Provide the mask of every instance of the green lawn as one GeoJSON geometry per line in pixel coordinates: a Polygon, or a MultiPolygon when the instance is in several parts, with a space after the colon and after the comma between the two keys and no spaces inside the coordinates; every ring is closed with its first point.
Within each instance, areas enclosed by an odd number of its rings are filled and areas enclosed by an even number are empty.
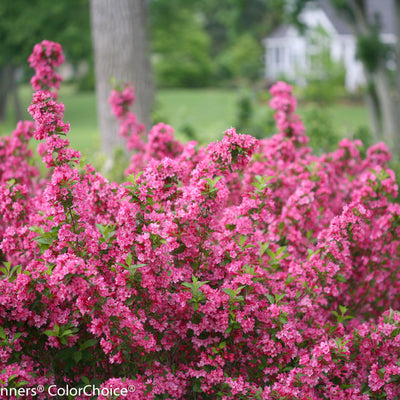
{"type": "Polygon", "coordinates": [[[369,126],[370,123],[366,108],[364,105],[355,105],[337,104],[329,109],[332,116],[334,122],[340,132],[344,133],[353,130],[359,126],[369,126]]]}
{"type": "Polygon", "coordinates": [[[161,117],[166,116],[167,122],[174,127],[178,131],[177,136],[187,126],[193,127],[197,135],[196,139],[202,143],[206,143],[221,138],[225,130],[235,125],[236,113],[237,92],[233,90],[209,89],[168,89],[160,91],[157,99],[160,110],[161,117]]]}
{"type": "MultiPolygon", "coordinates": [[[[71,125],[71,130],[68,136],[72,146],[78,149],[84,154],[89,156],[100,148],[100,142],[97,123],[95,97],[94,93],[76,93],[73,86],[64,85],[61,89],[59,95],[59,100],[65,103],[65,113],[64,120],[69,121],[71,125]]],[[[11,104],[9,104],[6,123],[0,125],[0,134],[3,135],[11,133],[15,126],[15,118],[13,109],[11,104]]],[[[27,86],[23,86],[20,91],[21,101],[25,110],[26,110],[30,103],[32,98],[32,90],[27,86]]],[[[26,112],[25,116],[27,120],[31,120],[30,115],[26,112]]]]}
{"type": "MultiPolygon", "coordinates": [[[[186,141],[188,137],[184,132],[193,129],[199,142],[206,143],[221,138],[224,131],[234,125],[236,121],[238,92],[234,90],[212,89],[170,89],[159,91],[157,101],[157,118],[166,122],[173,126],[177,132],[177,137],[186,141]]],[[[66,105],[65,118],[71,125],[71,130],[69,136],[72,146],[80,150],[90,160],[100,147],[96,117],[95,93],[76,93],[72,85],[64,85],[60,91],[59,99],[66,105]]],[[[351,136],[352,131],[361,125],[368,125],[367,113],[364,106],[356,105],[336,104],[328,108],[329,113],[338,132],[344,136],[351,136]]],[[[0,124],[0,135],[9,134],[15,126],[15,119],[11,105],[10,105],[6,123],[0,124]]],[[[25,110],[28,106],[32,97],[32,92],[28,86],[24,86],[21,90],[21,97],[25,110]]],[[[257,106],[256,115],[261,115],[265,113],[268,107],[266,103],[257,106]]],[[[301,115],[308,106],[300,106],[299,111],[301,115]]],[[[31,119],[27,113],[26,118],[31,119]]],[[[269,134],[274,132],[265,132],[269,134]]]]}

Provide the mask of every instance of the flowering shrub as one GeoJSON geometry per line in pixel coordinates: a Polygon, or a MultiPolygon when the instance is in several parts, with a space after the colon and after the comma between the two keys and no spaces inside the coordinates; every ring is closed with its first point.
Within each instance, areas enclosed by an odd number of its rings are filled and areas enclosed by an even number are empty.
{"type": "MultiPolygon", "coordinates": [[[[42,41],[29,59],[37,71],[32,81],[35,92],[29,111],[36,123],[20,123],[13,135],[0,141],[1,266],[0,271],[0,386],[17,388],[52,385],[81,387],[89,383],[104,388],[136,388],[124,397],[128,399],[303,399],[395,399],[400,397],[400,295],[400,207],[392,200],[398,195],[394,175],[387,165],[390,155],[384,143],[369,148],[365,160],[359,154],[360,141],[343,140],[335,152],[318,157],[312,154],[290,87],[281,81],[271,89],[279,133],[261,141],[229,129],[222,140],[202,149],[195,141],[183,144],[174,139],[172,127],[160,123],[152,128],[145,139],[144,128],[129,110],[135,96],[128,86],[112,92],[110,103],[121,124],[120,134],[128,140],[129,148],[134,151],[126,184],[109,183],[89,165],[81,165],[79,153],[68,147],[68,123],[63,121],[63,105],[57,102],[58,79],[54,69],[63,58],[58,44],[42,41]],[[41,141],[40,151],[49,174],[40,180],[27,146],[31,137],[41,141]]],[[[34,398],[46,398],[45,392],[34,398]]],[[[84,393],[76,399],[89,398],[84,393]]],[[[113,398],[102,394],[99,399],[113,398]]]]}

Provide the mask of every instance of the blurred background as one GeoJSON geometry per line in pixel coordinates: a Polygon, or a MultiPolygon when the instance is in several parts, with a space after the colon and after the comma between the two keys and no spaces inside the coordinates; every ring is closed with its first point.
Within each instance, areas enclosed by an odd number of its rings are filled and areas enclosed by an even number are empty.
{"type": "MultiPolygon", "coordinates": [[[[220,138],[227,128],[234,126],[241,132],[261,138],[272,135],[275,131],[273,118],[268,106],[270,85],[279,80],[284,80],[294,85],[295,93],[299,100],[299,113],[304,118],[315,154],[333,150],[342,137],[361,138],[366,145],[384,139],[396,153],[399,148],[400,135],[397,131],[400,107],[399,49],[398,43],[400,14],[398,1],[384,0],[86,0],[1,0],[0,5],[0,135],[10,134],[18,119],[30,119],[26,111],[32,97],[29,80],[33,74],[26,61],[35,43],[45,39],[59,42],[63,47],[67,61],[61,71],[64,81],[59,97],[66,105],[65,119],[71,122],[70,138],[72,145],[93,161],[102,148],[102,135],[100,126],[95,89],[101,79],[110,79],[99,74],[101,43],[108,43],[102,35],[114,33],[111,44],[114,52],[124,53],[130,44],[143,39],[143,48],[135,48],[130,68],[138,70],[137,77],[149,94],[148,107],[150,123],[162,121],[174,126],[178,139],[206,143],[220,138]],[[124,18],[138,30],[132,38],[118,40],[116,28],[124,18]],[[139,51],[147,61],[146,78],[140,79],[140,67],[135,65],[139,51]]],[[[136,102],[142,102],[138,91],[136,102]]]]}

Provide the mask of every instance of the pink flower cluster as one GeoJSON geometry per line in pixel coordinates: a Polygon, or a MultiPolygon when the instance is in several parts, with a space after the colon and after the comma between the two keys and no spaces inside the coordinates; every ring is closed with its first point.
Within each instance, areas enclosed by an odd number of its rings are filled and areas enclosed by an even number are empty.
{"type": "Polygon", "coordinates": [[[248,135],[241,135],[237,134],[235,128],[227,130],[221,142],[211,143],[207,149],[210,154],[213,161],[224,166],[234,166],[234,169],[241,169],[248,164],[249,161],[257,147],[257,141],[255,138],[248,135]]]}
{"type": "Polygon", "coordinates": [[[42,42],[35,45],[32,53],[28,59],[31,67],[35,69],[35,75],[32,77],[31,82],[32,86],[35,91],[43,89],[49,89],[53,87],[59,89],[61,78],[59,74],[55,72],[55,68],[59,67],[65,60],[60,44],[46,40],[43,40],[42,42]]]}
{"type": "Polygon", "coordinates": [[[279,130],[285,135],[289,137],[293,137],[295,141],[305,144],[308,143],[308,137],[304,135],[305,131],[305,127],[299,117],[294,113],[297,106],[297,101],[292,95],[292,87],[284,82],[278,82],[272,87],[270,91],[273,97],[270,103],[271,108],[277,111],[274,116],[279,130]]]}
{"type": "Polygon", "coordinates": [[[35,70],[36,73],[33,79],[32,85],[35,91],[32,102],[28,110],[35,122],[35,129],[34,136],[36,140],[40,140],[45,139],[45,143],[40,146],[40,152],[47,167],[61,166],[68,162],[77,163],[80,157],[80,153],[68,147],[70,140],[61,138],[69,133],[70,124],[62,121],[65,108],[63,104],[57,102],[57,92],[52,92],[46,89],[52,87],[58,89],[61,78],[55,71],[55,67],[59,66],[64,60],[61,47],[58,43],[50,42],[46,40],[34,46],[34,51],[29,58],[30,64],[35,70]],[[41,83],[36,85],[35,77],[39,79],[41,83]]]}
{"type": "MultiPolygon", "coordinates": [[[[3,157],[13,138],[0,142],[0,174],[7,190],[1,191],[0,206],[7,219],[0,229],[0,386],[16,387],[57,384],[78,387],[89,383],[106,388],[129,389],[126,399],[193,399],[338,400],[397,399],[400,395],[400,215],[394,173],[386,166],[391,154],[382,143],[368,149],[366,158],[360,157],[361,142],[343,140],[335,152],[317,157],[308,146],[289,86],[280,82],[273,90],[279,133],[261,141],[229,129],[222,140],[203,149],[194,142],[182,144],[175,140],[171,126],[156,124],[133,156],[127,181],[120,185],[110,183],[89,165],[79,169],[66,146],[56,144],[62,134],[61,107],[34,104],[33,116],[54,158],[44,160],[50,175],[40,184],[26,144],[3,157]],[[18,162],[27,173],[19,174],[18,162]]],[[[133,100],[132,91],[125,88],[122,95],[114,93],[121,124],[133,100]]],[[[14,138],[34,136],[32,124],[20,124],[14,138]]]]}
{"type": "Polygon", "coordinates": [[[119,135],[127,140],[127,150],[142,150],[144,145],[143,138],[145,127],[143,124],[138,121],[136,115],[129,110],[135,100],[134,88],[126,84],[123,89],[120,90],[116,89],[112,90],[109,101],[112,111],[117,118],[120,124],[119,135]]]}
{"type": "Polygon", "coordinates": [[[123,88],[119,87],[113,89],[109,98],[109,102],[113,113],[119,122],[119,135],[127,141],[126,145],[128,150],[133,151],[130,165],[126,172],[128,174],[133,173],[137,173],[143,169],[150,159],[156,159],[160,160],[166,157],[173,158],[182,152],[182,144],[175,140],[173,135],[174,129],[170,126],[163,123],[159,123],[151,128],[148,134],[147,141],[145,139],[145,126],[137,120],[136,116],[130,109],[135,100],[134,89],[126,84],[123,88]]]}

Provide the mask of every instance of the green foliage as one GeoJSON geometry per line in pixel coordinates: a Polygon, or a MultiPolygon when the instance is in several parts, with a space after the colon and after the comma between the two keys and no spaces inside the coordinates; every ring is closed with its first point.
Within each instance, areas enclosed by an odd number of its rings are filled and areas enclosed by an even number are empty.
{"type": "MultiPolygon", "coordinates": [[[[374,144],[374,140],[370,127],[366,125],[359,125],[359,126],[355,128],[353,138],[361,140],[363,144],[363,146],[360,150],[361,155],[364,159],[366,156],[366,150],[371,146],[374,144]]],[[[396,177],[398,176],[397,174],[396,177]]]]}
{"type": "Polygon", "coordinates": [[[259,42],[264,38],[276,27],[282,22],[286,0],[219,0],[218,2],[214,0],[202,0],[197,2],[197,8],[204,16],[205,26],[207,31],[212,39],[212,52],[213,56],[217,56],[230,47],[244,34],[249,34],[259,42]]]}
{"type": "Polygon", "coordinates": [[[237,102],[237,110],[236,115],[238,116],[235,125],[238,131],[245,134],[249,134],[260,139],[265,137],[276,129],[272,111],[269,107],[264,106],[260,107],[258,103],[258,98],[254,92],[246,90],[240,93],[237,102]]]}
{"type": "Polygon", "coordinates": [[[250,96],[246,93],[241,95],[238,100],[238,121],[237,125],[240,127],[241,126],[248,126],[250,122],[253,115],[254,110],[253,109],[253,102],[250,96]]]}
{"type": "Polygon", "coordinates": [[[317,102],[324,105],[331,104],[339,97],[343,97],[345,93],[343,87],[335,84],[335,83],[328,80],[318,79],[311,79],[307,81],[307,85],[304,89],[303,94],[303,99],[307,101],[317,102]]]}
{"type": "Polygon", "coordinates": [[[253,81],[259,77],[262,69],[262,40],[282,21],[285,0],[221,0],[217,2],[213,0],[194,0],[189,2],[182,0],[150,0],[149,5],[149,12],[153,43],[154,57],[154,65],[158,84],[165,87],[197,87],[209,85],[225,85],[242,80],[253,81]]]}
{"type": "Polygon", "coordinates": [[[192,305],[195,312],[198,310],[200,304],[205,304],[206,298],[204,294],[200,289],[201,286],[208,283],[208,281],[200,282],[197,277],[193,275],[192,278],[192,283],[186,282],[184,282],[181,284],[191,292],[192,296],[191,300],[189,301],[192,305]]]}
{"type": "Polygon", "coordinates": [[[88,72],[81,77],[77,79],[77,88],[79,92],[93,92],[95,89],[95,77],[93,61],[93,57],[90,57],[89,64],[88,72]]]}
{"type": "Polygon", "coordinates": [[[117,146],[114,151],[112,161],[108,160],[104,153],[98,152],[91,157],[91,161],[93,165],[97,170],[101,171],[103,175],[110,181],[120,183],[124,181],[125,177],[125,171],[129,165],[129,159],[127,154],[125,150],[121,147],[117,146]]]}
{"type": "Polygon", "coordinates": [[[236,81],[241,81],[243,80],[253,82],[257,80],[261,76],[263,64],[262,63],[262,58],[263,50],[259,41],[249,33],[245,33],[239,37],[217,58],[217,77],[220,79],[232,79],[236,81]]]}
{"type": "Polygon", "coordinates": [[[45,39],[61,42],[68,60],[74,61],[85,58],[91,49],[91,42],[89,18],[89,0],[84,0],[9,0],[0,2],[0,65],[12,64],[17,65],[26,65],[26,54],[31,54],[34,44],[45,39]]]}
{"type": "Polygon", "coordinates": [[[343,63],[333,61],[330,54],[330,44],[331,39],[327,32],[321,26],[309,33],[312,48],[312,52],[308,55],[310,63],[310,70],[305,73],[304,78],[308,82],[303,94],[305,100],[314,101],[325,104],[331,103],[346,92],[345,87],[345,69],[343,63]]]}
{"type": "Polygon", "coordinates": [[[366,157],[366,149],[375,143],[374,142],[370,128],[366,124],[354,125],[354,121],[350,126],[342,127],[341,132],[338,131],[338,127],[335,120],[337,118],[336,114],[341,111],[328,108],[322,107],[314,103],[313,103],[306,106],[302,114],[305,126],[307,127],[307,132],[306,132],[310,139],[309,144],[315,154],[320,155],[324,153],[328,153],[333,151],[337,148],[339,141],[343,139],[344,134],[354,140],[358,139],[362,141],[363,145],[360,149],[361,156],[366,157]]]}
{"type": "Polygon", "coordinates": [[[166,87],[202,87],[210,84],[213,72],[213,65],[210,54],[210,39],[203,27],[198,16],[185,9],[180,9],[170,22],[167,29],[164,25],[153,25],[153,48],[154,52],[153,59],[157,82],[159,86],[166,87]]]}
{"type": "Polygon", "coordinates": [[[363,65],[367,68],[369,72],[373,72],[377,70],[380,63],[386,60],[388,55],[389,50],[389,46],[382,43],[380,39],[378,30],[375,27],[370,35],[359,35],[357,42],[357,58],[363,62],[363,65]]]}
{"type": "Polygon", "coordinates": [[[310,139],[310,143],[309,143],[315,154],[321,154],[333,151],[336,147],[341,138],[336,132],[336,131],[331,114],[324,108],[312,104],[307,107],[303,115],[304,123],[307,128],[307,134],[310,139]]]}

